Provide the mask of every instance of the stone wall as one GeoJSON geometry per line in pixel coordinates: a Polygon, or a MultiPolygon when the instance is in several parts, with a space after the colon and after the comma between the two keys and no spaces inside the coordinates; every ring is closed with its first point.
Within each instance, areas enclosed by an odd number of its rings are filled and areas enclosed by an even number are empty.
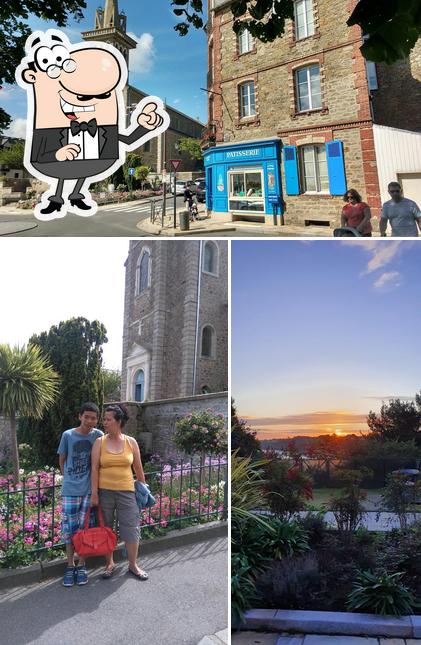
{"type": "Polygon", "coordinates": [[[391,66],[384,64],[376,64],[378,84],[378,90],[373,91],[373,101],[374,123],[407,130],[421,132],[421,38],[412,51],[409,58],[399,61],[391,66]]]}
{"type": "Polygon", "coordinates": [[[129,415],[129,421],[126,426],[126,432],[137,438],[142,448],[144,444],[144,434],[147,443],[151,439],[151,446],[146,452],[158,453],[162,458],[175,451],[175,447],[171,439],[174,433],[177,420],[187,415],[194,410],[205,410],[209,408],[224,415],[228,424],[228,396],[226,392],[172,399],[144,403],[128,402],[123,403],[129,415]]]}

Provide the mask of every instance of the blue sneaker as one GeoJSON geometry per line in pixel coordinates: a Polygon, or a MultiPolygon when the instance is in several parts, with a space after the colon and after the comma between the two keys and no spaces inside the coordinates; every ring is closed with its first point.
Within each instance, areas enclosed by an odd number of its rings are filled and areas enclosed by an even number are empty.
{"type": "Polygon", "coordinates": [[[88,580],[87,570],[85,565],[81,565],[83,566],[79,566],[75,567],[75,572],[76,584],[80,586],[83,585],[87,584],[88,580]]]}
{"type": "Polygon", "coordinates": [[[74,585],[75,570],[75,567],[71,566],[67,566],[65,570],[65,572],[63,580],[63,586],[68,587],[70,587],[74,585]]]}

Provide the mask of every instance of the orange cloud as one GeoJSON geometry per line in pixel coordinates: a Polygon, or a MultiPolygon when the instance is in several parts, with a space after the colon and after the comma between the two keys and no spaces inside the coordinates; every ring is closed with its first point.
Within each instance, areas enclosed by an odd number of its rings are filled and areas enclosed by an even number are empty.
{"type": "Polygon", "coordinates": [[[366,414],[359,414],[343,410],[332,410],[330,411],[324,411],[274,417],[248,417],[247,420],[248,425],[258,432],[259,438],[265,438],[286,437],[296,435],[313,435],[337,433],[341,435],[352,433],[367,432],[366,414]]]}

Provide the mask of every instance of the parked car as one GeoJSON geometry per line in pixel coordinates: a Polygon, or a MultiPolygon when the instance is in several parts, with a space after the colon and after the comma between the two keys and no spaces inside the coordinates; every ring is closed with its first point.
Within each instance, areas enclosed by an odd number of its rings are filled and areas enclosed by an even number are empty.
{"type": "Polygon", "coordinates": [[[198,201],[201,202],[205,202],[206,200],[206,184],[205,180],[200,180],[200,182],[196,182],[197,184],[196,196],[198,201]]]}
{"type": "MultiPolygon", "coordinates": [[[[176,181],[175,187],[176,195],[183,195],[185,188],[185,182],[183,181],[176,181]]],[[[170,185],[170,190],[173,195],[174,193],[174,184],[172,181],[170,185]]]]}

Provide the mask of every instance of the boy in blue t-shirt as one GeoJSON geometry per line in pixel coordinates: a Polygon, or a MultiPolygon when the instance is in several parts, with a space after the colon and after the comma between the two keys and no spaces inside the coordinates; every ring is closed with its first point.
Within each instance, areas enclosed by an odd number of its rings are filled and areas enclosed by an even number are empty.
{"type": "Polygon", "coordinates": [[[73,586],[75,581],[79,585],[85,585],[88,580],[86,567],[84,559],[80,557],[77,568],[74,561],[74,548],[72,542],[72,536],[84,525],[85,517],[90,505],[91,489],[91,453],[93,444],[97,438],[103,435],[103,431],[96,429],[99,417],[99,408],[95,403],[87,402],[82,405],[79,414],[80,426],[64,431],[58,448],[60,469],[63,476],[62,493],[62,534],[66,546],[67,564],[63,581],[63,586],[73,586]]]}

